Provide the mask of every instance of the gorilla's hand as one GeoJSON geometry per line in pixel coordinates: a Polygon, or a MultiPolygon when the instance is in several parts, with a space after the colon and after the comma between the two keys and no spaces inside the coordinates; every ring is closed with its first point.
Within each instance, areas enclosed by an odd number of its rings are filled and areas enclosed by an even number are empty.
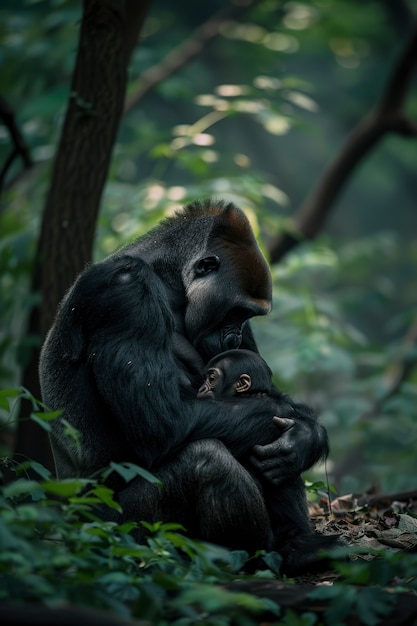
{"type": "Polygon", "coordinates": [[[293,427],[294,423],[293,419],[275,416],[272,418],[274,423],[277,427],[281,429],[282,433],[283,433],[293,427]]]}
{"type": "MultiPolygon", "coordinates": [[[[274,485],[278,485],[287,480],[298,476],[321,458],[326,456],[328,451],[326,430],[316,422],[308,420],[307,421],[295,419],[291,420],[284,418],[286,422],[294,422],[273,442],[264,446],[258,445],[253,448],[253,454],[250,459],[250,463],[257,472],[261,474],[263,478],[274,485]]],[[[282,428],[283,418],[274,417],[273,421],[282,428]]]]}

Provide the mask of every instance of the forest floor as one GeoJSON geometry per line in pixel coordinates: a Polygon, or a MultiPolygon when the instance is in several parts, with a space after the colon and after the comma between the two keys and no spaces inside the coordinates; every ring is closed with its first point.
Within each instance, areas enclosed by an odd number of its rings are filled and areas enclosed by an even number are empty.
{"type": "MultiPolygon", "coordinates": [[[[363,549],[363,554],[357,557],[367,560],[375,558],[374,551],[390,549],[394,551],[411,552],[417,551],[417,489],[390,494],[376,494],[368,493],[361,495],[350,494],[339,497],[332,502],[330,513],[327,502],[323,502],[323,507],[317,504],[310,505],[310,514],[317,531],[323,534],[339,534],[348,545],[353,545],[363,549]],[[366,549],[372,550],[372,554],[366,554],[366,549]]],[[[309,582],[319,582],[320,578],[316,580],[314,576],[309,582]]]]}
{"type": "MultiPolygon", "coordinates": [[[[366,561],[379,560],[378,552],[417,552],[417,490],[385,495],[376,495],[369,493],[358,495],[349,494],[338,498],[332,502],[330,512],[327,500],[320,504],[310,505],[310,513],[317,531],[323,534],[339,534],[347,545],[359,549],[359,553],[350,558],[366,561]]],[[[328,600],[312,600],[311,592],[322,587],[331,587],[340,577],[337,571],[330,570],[298,577],[287,582],[283,579],[245,583],[233,583],[230,587],[234,590],[248,591],[253,594],[274,600],[282,607],[290,610],[299,615],[313,612],[318,618],[320,623],[329,623],[325,615],[329,605],[328,600]]],[[[401,591],[402,581],[393,579],[389,586],[396,589],[396,599],[394,608],[379,616],[377,621],[363,621],[363,615],[350,614],[344,618],[342,623],[346,626],[360,626],[366,623],[372,623],[378,626],[417,626],[417,596],[415,592],[401,591]]],[[[267,619],[261,622],[261,626],[268,626],[271,622],[267,619]]],[[[358,592],[364,588],[358,585],[358,592]]]]}

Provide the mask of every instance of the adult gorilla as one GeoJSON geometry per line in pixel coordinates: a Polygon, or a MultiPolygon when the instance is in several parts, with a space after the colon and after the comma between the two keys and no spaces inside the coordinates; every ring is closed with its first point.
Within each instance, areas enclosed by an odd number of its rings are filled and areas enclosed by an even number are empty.
{"type": "Polygon", "coordinates": [[[192,536],[248,551],[271,547],[273,538],[267,509],[257,482],[237,460],[254,448],[253,467],[259,476],[278,485],[293,479],[327,453],[327,435],[310,410],[284,395],[277,415],[294,419],[294,426],[283,434],[274,424],[271,404],[259,398],[245,402],[231,412],[224,404],[195,397],[203,378],[204,363],[222,351],[239,347],[257,351],[248,321],[253,316],[268,314],[271,300],[270,272],[243,212],[234,205],[208,201],[191,205],[101,263],[90,266],[78,278],[65,297],[42,350],[40,372],[43,400],[50,409],[64,409],[54,424],[51,437],[58,477],[88,476],[112,462],[132,461],[151,470],[164,482],[161,490],[139,477],[127,484],[113,473],[108,480],[122,506],[125,518],[152,521],[160,520],[181,522],[192,536]],[[68,437],[65,419],[81,432],[81,452],[68,437]]]}

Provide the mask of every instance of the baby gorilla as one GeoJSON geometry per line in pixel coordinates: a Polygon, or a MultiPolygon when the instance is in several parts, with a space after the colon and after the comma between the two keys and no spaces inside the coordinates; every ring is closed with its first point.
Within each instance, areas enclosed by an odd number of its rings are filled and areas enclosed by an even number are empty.
{"type": "MultiPolygon", "coordinates": [[[[263,358],[258,354],[249,350],[237,349],[224,352],[211,359],[206,369],[204,384],[198,389],[197,398],[209,397],[218,400],[222,400],[245,396],[249,397],[269,395],[273,394],[272,379],[272,372],[263,358]]],[[[294,423],[293,419],[274,416],[273,421],[282,432],[289,429],[294,423]]],[[[280,399],[283,394],[279,394],[280,399]]]]}
{"type": "MultiPolygon", "coordinates": [[[[271,547],[282,555],[284,562],[283,574],[295,575],[301,570],[316,569],[326,567],[329,562],[318,558],[318,552],[335,547],[338,543],[338,537],[320,535],[313,530],[308,513],[307,501],[303,482],[300,476],[277,486],[270,483],[260,475],[255,475],[258,485],[264,496],[270,517],[272,530],[271,547]]],[[[229,403],[232,411],[237,400],[252,397],[269,398],[273,409],[278,411],[278,403],[285,402],[285,395],[272,386],[272,372],[260,355],[251,351],[237,349],[224,352],[211,359],[206,368],[204,382],[198,391],[197,397],[229,403]]],[[[294,423],[293,419],[274,416],[273,420],[282,433],[292,427],[294,423]]],[[[254,476],[254,469],[249,463],[249,457],[240,459],[243,466],[254,476]]]]}
{"type": "Polygon", "coordinates": [[[272,388],[272,373],[268,365],[260,355],[252,351],[235,349],[224,352],[216,356],[208,363],[205,374],[205,380],[198,392],[197,397],[211,397],[217,399],[222,399],[246,392],[255,393],[270,393],[272,388]]]}

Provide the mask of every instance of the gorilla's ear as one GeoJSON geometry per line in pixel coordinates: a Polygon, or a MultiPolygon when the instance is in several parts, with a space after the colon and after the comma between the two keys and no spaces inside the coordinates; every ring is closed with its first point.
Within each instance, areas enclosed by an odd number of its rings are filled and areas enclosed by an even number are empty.
{"type": "Polygon", "coordinates": [[[79,361],[86,346],[85,335],[82,320],[83,318],[81,305],[76,305],[69,300],[64,302],[59,312],[57,320],[54,324],[59,324],[59,331],[60,341],[66,358],[68,358],[72,361],[79,361]]]}

